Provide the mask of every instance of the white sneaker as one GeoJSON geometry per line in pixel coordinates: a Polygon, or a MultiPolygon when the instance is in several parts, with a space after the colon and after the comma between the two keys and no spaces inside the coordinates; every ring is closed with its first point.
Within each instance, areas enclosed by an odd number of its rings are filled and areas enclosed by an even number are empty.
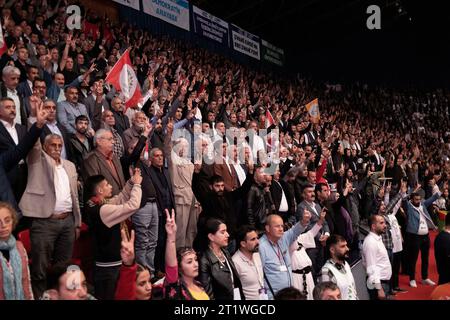
{"type": "Polygon", "coordinates": [[[410,283],[410,287],[417,288],[417,285],[415,280],[411,280],[410,283]]]}
{"type": "Polygon", "coordinates": [[[433,286],[437,284],[430,279],[428,278],[423,280],[422,279],[422,284],[427,285],[433,286]]]}

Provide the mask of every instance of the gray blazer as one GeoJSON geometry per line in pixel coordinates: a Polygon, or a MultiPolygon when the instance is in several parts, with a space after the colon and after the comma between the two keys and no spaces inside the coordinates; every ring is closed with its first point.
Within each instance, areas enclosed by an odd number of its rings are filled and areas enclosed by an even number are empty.
{"type": "MultiPolygon", "coordinates": [[[[53,214],[56,200],[54,179],[55,163],[53,159],[42,150],[39,140],[28,155],[27,159],[28,169],[28,177],[27,186],[19,204],[24,216],[39,218],[48,218],[53,214]]],[[[79,205],[77,181],[78,181],[76,169],[73,163],[67,160],[61,159],[62,164],[68,176],[69,180],[72,203],[72,208],[75,221],[75,226],[81,226],[81,217],[79,205]]]]}

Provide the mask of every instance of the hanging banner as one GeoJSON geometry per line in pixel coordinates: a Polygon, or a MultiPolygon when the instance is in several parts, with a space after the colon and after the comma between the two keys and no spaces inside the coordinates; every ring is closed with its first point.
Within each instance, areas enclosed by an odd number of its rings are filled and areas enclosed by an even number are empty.
{"type": "Polygon", "coordinates": [[[199,8],[193,5],[193,20],[194,32],[208,38],[223,44],[224,45],[229,46],[229,26],[227,22],[218,18],[199,8]]]}
{"type": "Polygon", "coordinates": [[[261,59],[275,64],[279,66],[283,66],[285,61],[284,54],[284,50],[273,45],[266,41],[262,39],[261,42],[261,59]]]}
{"type": "Polygon", "coordinates": [[[259,37],[252,34],[240,28],[233,24],[231,24],[231,30],[233,49],[256,59],[260,61],[260,41],[259,37]]]}
{"type": "Polygon", "coordinates": [[[184,0],[142,0],[143,7],[143,11],[148,14],[167,22],[183,29],[190,31],[189,20],[190,22],[189,9],[189,5],[188,1],[184,0]]]}
{"type": "Polygon", "coordinates": [[[115,2],[123,5],[126,6],[130,7],[136,10],[140,10],[139,0],[112,0],[115,2]]]}

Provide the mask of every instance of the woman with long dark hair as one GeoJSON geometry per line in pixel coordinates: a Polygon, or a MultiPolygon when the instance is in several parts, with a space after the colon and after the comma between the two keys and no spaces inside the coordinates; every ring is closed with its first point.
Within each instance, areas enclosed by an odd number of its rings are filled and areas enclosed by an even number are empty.
{"type": "Polygon", "coordinates": [[[176,251],[176,236],[177,228],[175,220],[175,213],[173,209],[171,215],[166,208],[166,224],[165,226],[167,235],[165,259],[166,276],[164,286],[164,295],[165,299],[185,300],[209,300],[209,296],[205,291],[201,283],[200,283],[194,279],[199,275],[199,266],[196,252],[191,247],[183,247],[176,251]]]}
{"type": "Polygon", "coordinates": [[[205,227],[205,233],[208,238],[208,247],[200,259],[200,281],[211,299],[222,300],[240,300],[245,299],[239,277],[230,255],[227,250],[229,236],[226,224],[220,220],[212,218],[207,221],[205,227]]]}

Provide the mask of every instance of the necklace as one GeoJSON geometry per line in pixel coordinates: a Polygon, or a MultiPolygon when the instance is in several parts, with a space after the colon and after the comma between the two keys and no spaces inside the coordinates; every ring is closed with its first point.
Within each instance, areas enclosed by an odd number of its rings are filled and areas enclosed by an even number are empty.
{"type": "Polygon", "coordinates": [[[220,249],[220,253],[218,256],[212,247],[210,245],[210,248],[213,253],[218,260],[222,265],[224,265],[225,259],[225,258],[222,251],[220,249]]]}

